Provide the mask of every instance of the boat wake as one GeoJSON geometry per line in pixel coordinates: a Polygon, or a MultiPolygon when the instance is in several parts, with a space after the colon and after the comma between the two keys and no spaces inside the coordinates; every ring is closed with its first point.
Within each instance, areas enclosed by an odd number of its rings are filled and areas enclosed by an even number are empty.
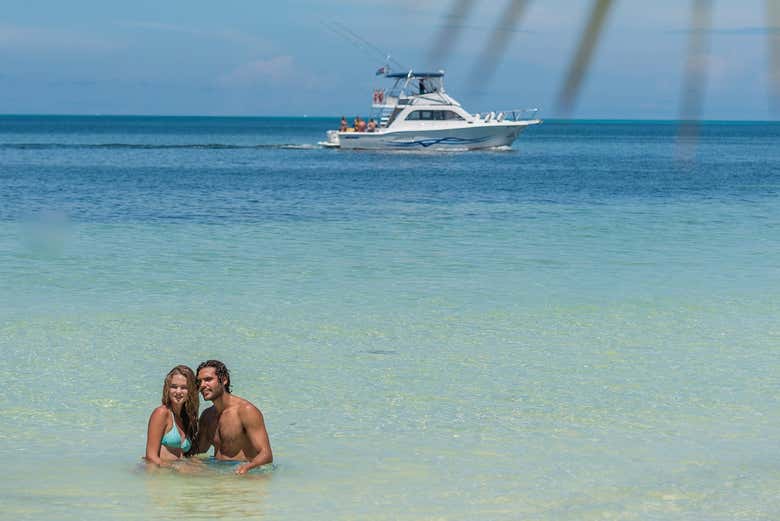
{"type": "Polygon", "coordinates": [[[41,150],[64,149],[109,149],[142,150],[189,149],[222,150],[280,149],[303,150],[317,150],[323,148],[321,145],[288,143],[276,144],[236,145],[215,143],[205,144],[162,144],[116,143],[4,143],[0,145],[0,150],[41,150]]]}
{"type": "Polygon", "coordinates": [[[295,150],[318,150],[324,148],[321,144],[290,144],[288,145],[280,145],[279,148],[295,150]]]}

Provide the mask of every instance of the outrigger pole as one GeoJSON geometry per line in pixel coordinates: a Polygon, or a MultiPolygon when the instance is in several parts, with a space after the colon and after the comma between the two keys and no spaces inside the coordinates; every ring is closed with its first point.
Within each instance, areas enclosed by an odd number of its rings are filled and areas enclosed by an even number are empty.
{"type": "Polygon", "coordinates": [[[409,70],[409,68],[391,57],[391,55],[374,44],[359,35],[349,28],[336,21],[322,22],[325,27],[334,33],[348,41],[356,47],[368,52],[373,55],[377,54],[385,60],[385,64],[389,66],[391,63],[400,70],[409,70]]]}

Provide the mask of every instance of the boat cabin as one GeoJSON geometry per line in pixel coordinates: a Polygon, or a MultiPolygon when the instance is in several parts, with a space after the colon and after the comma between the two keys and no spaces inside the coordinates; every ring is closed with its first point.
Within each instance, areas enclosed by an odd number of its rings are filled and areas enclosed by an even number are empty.
{"type": "Polygon", "coordinates": [[[374,109],[373,116],[379,123],[379,128],[404,128],[407,122],[417,128],[426,122],[436,123],[436,127],[447,122],[461,122],[471,120],[472,116],[462,108],[458,102],[445,93],[443,80],[444,72],[416,72],[412,70],[402,73],[387,73],[384,77],[395,80],[393,87],[387,91],[375,91],[372,107],[374,109]]]}

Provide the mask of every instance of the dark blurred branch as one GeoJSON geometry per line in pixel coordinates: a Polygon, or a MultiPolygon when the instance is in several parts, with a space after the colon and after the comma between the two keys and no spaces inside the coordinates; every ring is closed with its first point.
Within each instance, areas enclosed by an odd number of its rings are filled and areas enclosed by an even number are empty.
{"type": "Polygon", "coordinates": [[[488,43],[480,55],[470,77],[472,81],[482,84],[491,78],[501,58],[505,52],[511,38],[530,0],[510,0],[493,29],[488,43]]]}
{"type": "Polygon", "coordinates": [[[568,69],[568,74],[558,98],[558,111],[565,115],[569,114],[576,100],[583,79],[589,67],[593,52],[598,42],[604,23],[614,0],[595,0],[589,19],[578,45],[576,54],[568,69]]]}
{"type": "Polygon", "coordinates": [[[769,80],[769,104],[772,114],[776,116],[780,115],[780,0],[766,0],[765,4],[766,10],[768,47],[769,64],[768,62],[769,80]]]}
{"type": "Polygon", "coordinates": [[[471,10],[474,4],[474,0],[454,0],[451,11],[447,15],[443,26],[436,39],[428,58],[429,64],[436,68],[442,67],[444,62],[452,48],[463,25],[463,22],[471,10]]]}
{"type": "Polygon", "coordinates": [[[700,117],[706,83],[709,53],[709,43],[712,20],[712,0],[693,0],[693,8],[690,28],[686,62],[680,108],[680,117],[681,123],[678,136],[682,143],[695,143],[698,133],[698,121],[700,117]]]}

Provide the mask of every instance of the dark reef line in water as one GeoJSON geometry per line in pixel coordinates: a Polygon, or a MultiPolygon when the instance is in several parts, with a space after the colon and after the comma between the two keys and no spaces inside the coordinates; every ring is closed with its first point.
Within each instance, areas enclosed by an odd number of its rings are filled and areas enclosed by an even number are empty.
{"type": "Polygon", "coordinates": [[[212,149],[216,150],[247,149],[305,149],[322,148],[316,145],[296,144],[268,144],[246,145],[206,144],[136,144],[116,143],[94,144],[50,143],[6,143],[0,145],[0,149],[13,150],[42,150],[65,149],[139,149],[143,150],[150,149],[212,149]]]}

